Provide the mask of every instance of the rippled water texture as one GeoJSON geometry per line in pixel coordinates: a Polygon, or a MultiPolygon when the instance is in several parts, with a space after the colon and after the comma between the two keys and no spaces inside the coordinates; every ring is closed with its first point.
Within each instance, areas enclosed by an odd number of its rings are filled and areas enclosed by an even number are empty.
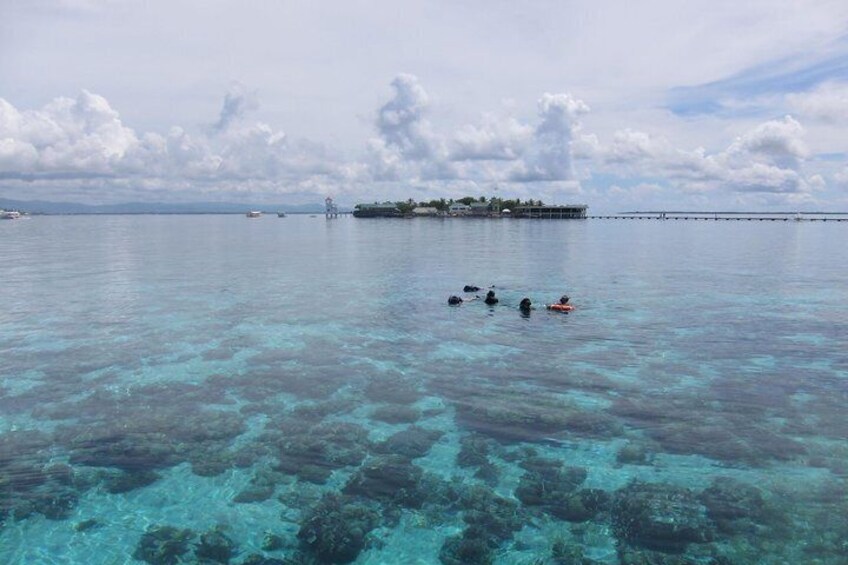
{"type": "Polygon", "coordinates": [[[0,519],[0,562],[7,563],[426,563],[653,563],[845,563],[848,559],[848,420],[844,413],[848,395],[848,227],[834,223],[464,220],[377,220],[220,216],[118,216],[110,217],[39,217],[0,224],[0,519]],[[494,285],[501,302],[491,309],[480,300],[449,308],[445,301],[467,284],[494,285]],[[577,310],[567,314],[548,312],[541,305],[568,292],[577,310]],[[539,308],[522,317],[516,306],[527,295],[539,308]]]}

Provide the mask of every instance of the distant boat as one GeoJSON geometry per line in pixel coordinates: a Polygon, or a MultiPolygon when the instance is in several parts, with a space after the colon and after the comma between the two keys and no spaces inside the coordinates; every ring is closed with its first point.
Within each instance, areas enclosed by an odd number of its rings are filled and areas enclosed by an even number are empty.
{"type": "Polygon", "coordinates": [[[250,211],[245,215],[249,218],[257,218],[261,217],[262,213],[261,211],[250,211]]]}
{"type": "Polygon", "coordinates": [[[21,219],[21,213],[13,210],[11,211],[4,210],[0,210],[0,219],[10,220],[17,219],[21,219]]]}
{"type": "Polygon", "coordinates": [[[286,217],[286,213],[281,211],[277,213],[278,218],[282,218],[286,217]]]}

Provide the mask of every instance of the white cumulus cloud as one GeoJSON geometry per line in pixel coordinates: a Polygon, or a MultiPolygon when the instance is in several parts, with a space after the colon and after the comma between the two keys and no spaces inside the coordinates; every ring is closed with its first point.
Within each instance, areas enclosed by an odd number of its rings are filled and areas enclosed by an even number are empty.
{"type": "Polygon", "coordinates": [[[827,82],[808,92],[789,94],[787,99],[791,107],[800,115],[806,118],[830,123],[841,124],[848,123],[848,83],[827,82]]]}
{"type": "Polygon", "coordinates": [[[477,160],[512,161],[518,159],[526,150],[533,137],[533,129],[530,125],[520,123],[516,118],[512,117],[501,119],[491,114],[485,114],[481,125],[466,125],[457,130],[452,139],[450,155],[452,160],[460,161],[469,160],[477,160]]]}
{"type": "Polygon", "coordinates": [[[394,93],[391,99],[380,108],[377,114],[376,125],[378,137],[369,141],[369,149],[371,156],[371,172],[373,177],[378,180],[421,179],[450,179],[456,177],[456,172],[449,161],[444,141],[434,134],[430,123],[426,118],[429,102],[429,97],[416,76],[409,74],[399,74],[391,83],[394,93]]]}
{"type": "Polygon", "coordinates": [[[541,121],[535,129],[533,143],[520,163],[512,172],[510,176],[513,181],[561,181],[574,179],[572,160],[572,141],[579,126],[578,117],[589,112],[589,107],[581,100],[575,98],[568,94],[555,94],[545,93],[538,103],[538,114],[541,121]]]}
{"type": "Polygon", "coordinates": [[[165,135],[153,132],[138,133],[123,123],[119,114],[104,97],[84,90],[74,99],[62,97],[54,99],[39,110],[19,110],[6,100],[0,98],[0,178],[24,180],[69,181],[76,179],[109,178],[116,186],[130,182],[138,186],[184,186],[187,181],[220,186],[229,190],[240,182],[249,181],[269,185],[284,181],[295,191],[297,184],[313,176],[340,176],[339,156],[315,143],[289,140],[285,134],[264,123],[250,121],[249,116],[258,106],[254,94],[236,84],[226,95],[217,122],[210,127],[192,132],[175,125],[165,135]]]}
{"type": "Polygon", "coordinates": [[[679,149],[666,139],[643,132],[626,129],[616,132],[609,144],[597,143],[593,154],[593,170],[597,172],[610,172],[618,175],[662,179],[683,190],[693,192],[712,192],[719,190],[734,192],[755,192],[780,194],[807,193],[821,189],[824,181],[820,175],[814,174],[807,177],[804,171],[809,152],[804,141],[804,130],[800,123],[789,115],[782,119],[766,121],[734,139],[725,150],[708,153],[703,147],[692,150],[679,149]]]}

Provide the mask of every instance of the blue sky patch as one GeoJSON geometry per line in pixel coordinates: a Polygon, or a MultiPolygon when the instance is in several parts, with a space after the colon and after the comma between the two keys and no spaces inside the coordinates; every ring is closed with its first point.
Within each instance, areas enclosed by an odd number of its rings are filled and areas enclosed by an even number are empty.
{"type": "Polygon", "coordinates": [[[838,43],[836,53],[811,61],[807,54],[771,61],[748,69],[724,79],[698,85],[671,88],[666,107],[676,114],[683,116],[710,114],[741,116],[756,115],[762,110],[746,103],[757,97],[808,91],[823,83],[831,81],[848,81],[848,36],[843,36],[838,43]],[[739,105],[728,106],[726,102],[731,100],[740,101],[739,105]]]}

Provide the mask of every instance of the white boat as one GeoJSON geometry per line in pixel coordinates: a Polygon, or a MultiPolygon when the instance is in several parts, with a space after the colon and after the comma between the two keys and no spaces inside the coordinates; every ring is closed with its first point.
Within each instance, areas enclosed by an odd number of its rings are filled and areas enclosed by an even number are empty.
{"type": "Polygon", "coordinates": [[[261,211],[250,211],[245,215],[249,218],[258,218],[262,215],[261,211]]]}
{"type": "Polygon", "coordinates": [[[21,213],[13,210],[9,211],[5,210],[0,210],[0,219],[12,220],[21,218],[21,213]]]}

